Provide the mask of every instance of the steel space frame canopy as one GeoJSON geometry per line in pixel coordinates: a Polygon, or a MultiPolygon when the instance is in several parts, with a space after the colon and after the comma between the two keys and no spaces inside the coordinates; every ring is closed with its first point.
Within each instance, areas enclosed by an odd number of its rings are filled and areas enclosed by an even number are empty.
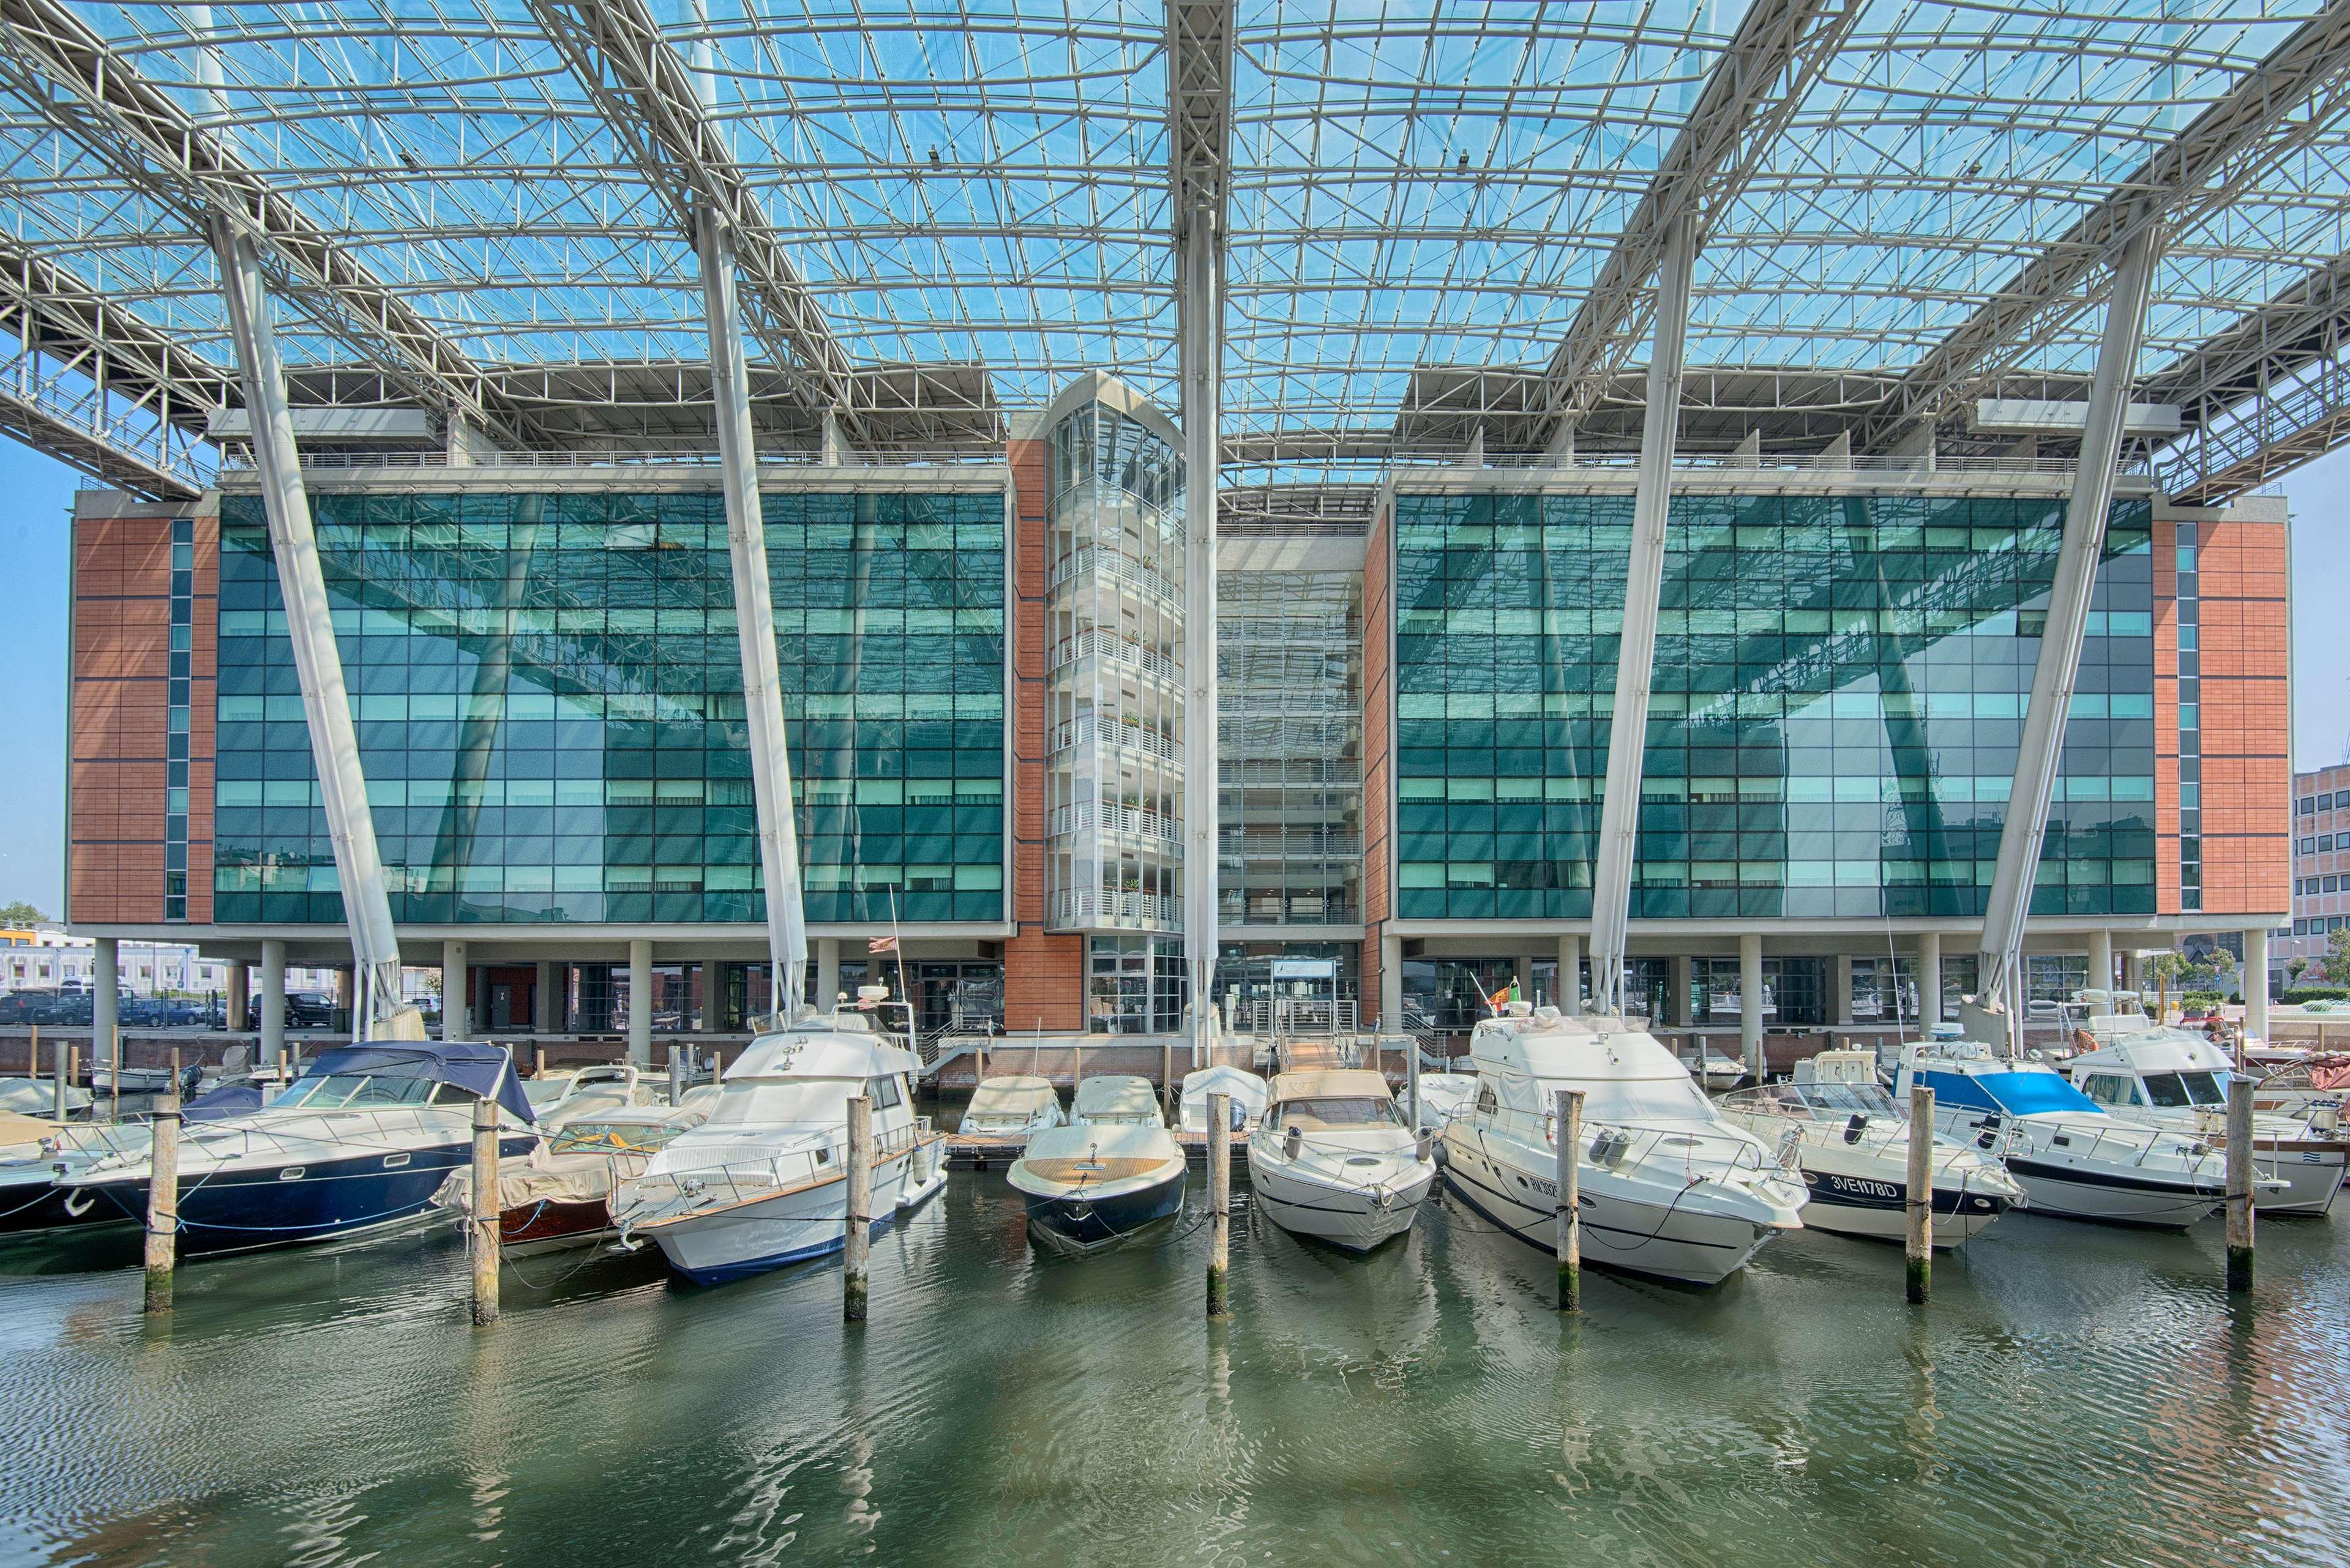
{"type": "MultiPolygon", "coordinates": [[[[660,377],[704,362],[702,301],[680,190],[721,194],[761,254],[753,292],[754,410],[765,429],[812,441],[819,403],[889,405],[901,430],[981,445],[999,410],[1039,407],[1077,373],[1108,369],[1170,410],[1180,404],[1165,4],[920,0],[896,7],[752,0],[633,0],[604,45],[643,67],[632,77],[583,63],[555,5],[337,0],[161,6],[0,0],[0,177],[14,236],[6,427],[130,484],[202,483],[202,421],[233,367],[203,214],[232,216],[264,241],[296,397],[333,395],[322,367],[367,367],[352,396],[426,406],[526,447],[601,440],[594,386],[614,366],[660,377]],[[650,140],[623,106],[660,109],[650,140]]],[[[1979,9],[1907,0],[1482,5],[1423,0],[1358,14],[1295,0],[1234,9],[1222,391],[1227,483],[1311,482],[1388,461],[1418,372],[1460,368],[1489,453],[1634,402],[1652,229],[1676,181],[1701,192],[1704,233],[1688,330],[1692,387],[1747,378],[1761,410],[1775,377],[1847,378],[1860,391],[1813,430],[1882,451],[1985,392],[2086,392],[2117,199],[2151,197],[2168,233],[2137,369],[2188,413],[2178,483],[2251,482],[2350,431],[2322,359],[2266,352],[2270,337],[2339,347],[2342,295],[2324,282],[2345,241],[2350,143],[2340,109],[2350,10],[2341,0],[2047,0],[1979,9]]],[[[678,371],[679,400],[708,400],[707,381],[678,371]]],[[[641,439],[615,409],[610,440],[641,439]]]]}

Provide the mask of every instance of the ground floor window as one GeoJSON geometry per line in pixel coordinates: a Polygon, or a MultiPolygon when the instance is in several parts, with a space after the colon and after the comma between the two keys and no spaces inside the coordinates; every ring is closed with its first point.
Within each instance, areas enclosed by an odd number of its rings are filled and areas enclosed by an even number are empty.
{"type": "Polygon", "coordinates": [[[1172,1033],[1180,1027],[1186,986],[1181,941],[1166,936],[1092,936],[1088,947],[1088,1030],[1097,1033],[1172,1033]]]}
{"type": "MultiPolygon", "coordinates": [[[[1764,1027],[1817,1025],[1828,1022],[1825,1004],[1829,991],[1824,976],[1829,960],[1814,957],[1764,958],[1760,1015],[1764,1027]]],[[[1726,1025],[1742,1022],[1742,966],[1736,958],[1700,958],[1692,960],[1692,1021],[1698,1024],[1726,1025]]]]}

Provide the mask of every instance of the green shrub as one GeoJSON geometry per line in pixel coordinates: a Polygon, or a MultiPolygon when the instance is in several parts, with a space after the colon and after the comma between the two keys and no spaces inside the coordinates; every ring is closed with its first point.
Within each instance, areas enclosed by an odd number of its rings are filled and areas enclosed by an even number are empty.
{"type": "Polygon", "coordinates": [[[2324,984],[2316,984],[2289,988],[2282,992],[2277,999],[2281,1004],[2296,1005],[2314,1001],[2340,1001],[2350,1000],[2350,986],[2324,984]]]}
{"type": "Polygon", "coordinates": [[[2198,990],[2182,992],[2180,996],[2181,1005],[2199,1005],[2209,1006],[2220,1004],[2221,998],[2220,992],[2215,990],[2198,990]]]}

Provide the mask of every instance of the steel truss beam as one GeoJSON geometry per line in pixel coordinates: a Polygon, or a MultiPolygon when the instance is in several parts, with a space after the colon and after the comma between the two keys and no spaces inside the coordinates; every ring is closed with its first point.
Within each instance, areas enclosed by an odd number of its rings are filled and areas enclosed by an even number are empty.
{"type": "Polygon", "coordinates": [[[1908,373],[1886,404],[1856,432],[1855,451],[1875,452],[1898,440],[1918,420],[1935,418],[1956,399],[2054,337],[2092,306],[2101,290],[2089,285],[2140,234],[2155,228],[2178,234],[2231,201],[2293,153],[2311,146],[2350,109],[2350,0],[2332,0],[2170,141],[2116,186],[1908,373]]]}
{"type": "Polygon", "coordinates": [[[1170,209],[1175,248],[1182,429],[1186,454],[1185,734],[1184,830],[1185,951],[1191,983],[1194,1066],[1206,1066],[1214,1040],[1210,1021],[1219,930],[1218,659],[1218,505],[1225,267],[1230,191],[1233,22],[1232,0],[1167,0],[1170,209]]]}
{"type": "Polygon", "coordinates": [[[669,46],[643,0],[529,0],[530,9],[601,110],[611,131],[671,210],[687,242],[696,242],[698,209],[708,207],[731,235],[741,279],[743,324],[815,409],[838,410],[854,433],[861,415],[850,356],[838,341],[702,102],[688,67],[669,46]]]}
{"type": "Polygon", "coordinates": [[[2350,441],[2350,376],[2342,360],[2350,348],[2350,257],[2336,257],[2148,381],[2143,394],[2147,399],[2178,404],[2191,432],[2157,458],[2157,472],[2167,494],[2185,504],[2211,505],[2350,441]]]}
{"type": "Polygon", "coordinates": [[[1657,280],[1676,223],[1687,218],[1700,251],[1723,212],[1734,202],[1803,100],[1805,91],[1841,47],[1862,11],[1861,0],[1753,0],[1731,44],[1710,73],[1701,94],[1548,365],[1543,400],[1545,440],[1593,405],[1612,375],[1647,337],[1657,305],[1657,280]]]}
{"type": "Polygon", "coordinates": [[[269,175],[245,164],[221,140],[196,125],[166,93],[133,70],[59,0],[0,0],[0,78],[48,121],[111,167],[120,177],[181,213],[194,234],[205,234],[215,221],[229,222],[252,241],[284,288],[332,334],[402,379],[421,400],[515,446],[526,444],[521,422],[485,400],[479,369],[393,289],[373,276],[277,190],[269,175]]]}

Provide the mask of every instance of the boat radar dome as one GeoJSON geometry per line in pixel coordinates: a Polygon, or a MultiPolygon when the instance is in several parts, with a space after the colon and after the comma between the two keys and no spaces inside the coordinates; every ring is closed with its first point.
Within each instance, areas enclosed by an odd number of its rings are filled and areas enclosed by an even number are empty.
{"type": "Polygon", "coordinates": [[[1954,1023],[1938,1023],[1929,1027],[1929,1038],[1938,1041],[1956,1041],[1964,1037],[1963,1026],[1954,1023]]]}
{"type": "Polygon", "coordinates": [[[1532,1002],[1523,1000],[1513,1000],[1508,1005],[1508,1012],[1511,1017],[1523,1019],[1529,1016],[1533,1012],[1532,1002]]]}
{"type": "Polygon", "coordinates": [[[867,984],[858,986],[857,993],[860,1004],[868,1005],[878,1003],[887,999],[889,993],[887,985],[867,984]]]}

